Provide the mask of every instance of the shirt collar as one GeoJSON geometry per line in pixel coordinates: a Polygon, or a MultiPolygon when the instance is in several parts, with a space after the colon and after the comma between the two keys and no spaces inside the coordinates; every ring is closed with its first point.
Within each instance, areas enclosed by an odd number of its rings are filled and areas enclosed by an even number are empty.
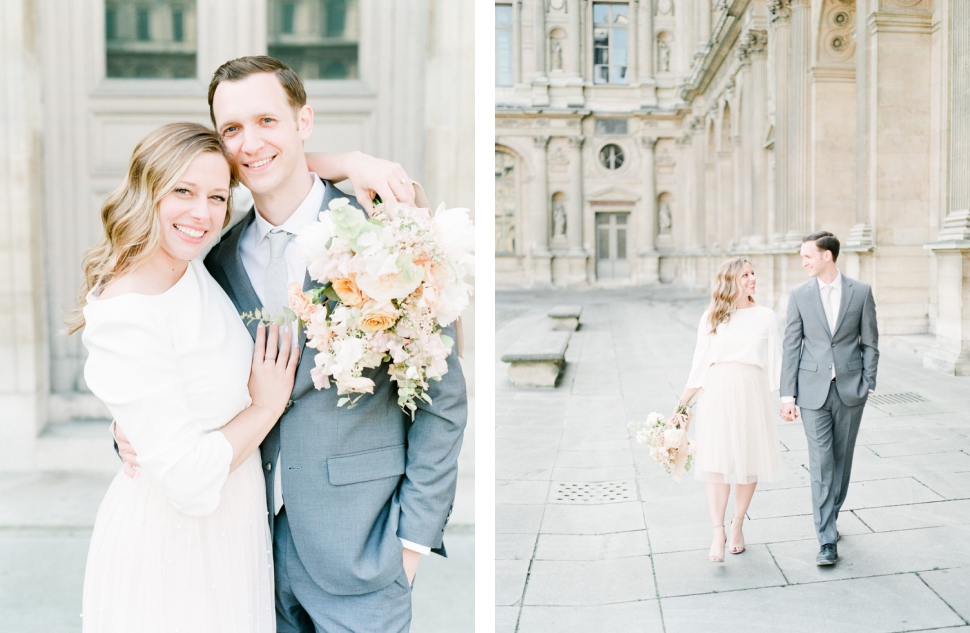
{"type": "Polygon", "coordinates": [[[831,284],[825,284],[822,280],[817,278],[818,284],[820,290],[830,285],[834,290],[841,290],[842,284],[842,277],[841,272],[837,270],[837,275],[831,284]]]}
{"type": "Polygon", "coordinates": [[[274,226],[263,217],[256,207],[255,212],[254,233],[255,244],[259,245],[271,230],[279,229],[296,235],[302,227],[317,221],[325,193],[325,186],[317,174],[310,172],[313,182],[310,190],[306,197],[289,218],[282,225],[274,226]]]}

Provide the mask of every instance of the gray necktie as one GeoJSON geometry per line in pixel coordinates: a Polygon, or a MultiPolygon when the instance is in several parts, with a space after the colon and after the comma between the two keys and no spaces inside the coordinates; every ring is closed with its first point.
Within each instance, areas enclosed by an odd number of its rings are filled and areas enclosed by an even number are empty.
{"type": "Polygon", "coordinates": [[[282,307],[288,305],[287,296],[287,266],[283,255],[287,245],[293,234],[279,229],[274,229],[268,233],[266,237],[269,241],[270,249],[270,259],[265,272],[264,283],[264,308],[268,309],[273,315],[280,315],[282,307]]]}
{"type": "Polygon", "coordinates": [[[834,335],[835,326],[836,322],[837,310],[833,303],[834,290],[833,286],[829,285],[822,288],[823,292],[822,296],[824,308],[830,331],[834,335]]]}

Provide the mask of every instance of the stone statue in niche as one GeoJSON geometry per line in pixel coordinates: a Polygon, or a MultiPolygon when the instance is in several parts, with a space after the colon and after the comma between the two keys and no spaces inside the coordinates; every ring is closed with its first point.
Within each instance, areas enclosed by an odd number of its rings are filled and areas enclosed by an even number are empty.
{"type": "Polygon", "coordinates": [[[556,70],[560,71],[563,70],[563,41],[559,38],[551,39],[551,58],[552,70],[556,70]]]}
{"type": "Polygon", "coordinates": [[[660,235],[668,235],[671,233],[672,223],[672,216],[669,204],[664,200],[660,205],[658,214],[660,235]]]}
{"type": "Polygon", "coordinates": [[[565,204],[561,201],[556,201],[553,205],[553,237],[564,237],[566,232],[566,211],[565,204]]]}
{"type": "Polygon", "coordinates": [[[671,51],[669,43],[664,40],[658,40],[658,72],[670,72],[670,57],[671,51]]]}

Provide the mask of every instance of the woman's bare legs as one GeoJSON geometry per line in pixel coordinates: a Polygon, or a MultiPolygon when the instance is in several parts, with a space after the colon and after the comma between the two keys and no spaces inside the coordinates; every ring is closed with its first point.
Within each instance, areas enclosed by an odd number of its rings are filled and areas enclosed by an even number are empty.
{"type": "Polygon", "coordinates": [[[742,529],[742,523],[751,501],[756,488],[757,481],[747,484],[735,484],[735,510],[734,517],[731,524],[731,553],[738,554],[744,551],[744,539],[742,529]]]}
{"type": "Polygon", "coordinates": [[[714,535],[709,557],[710,562],[723,562],[726,538],[724,532],[724,518],[730,490],[730,484],[708,481],[706,486],[709,509],[711,517],[714,535]]]}

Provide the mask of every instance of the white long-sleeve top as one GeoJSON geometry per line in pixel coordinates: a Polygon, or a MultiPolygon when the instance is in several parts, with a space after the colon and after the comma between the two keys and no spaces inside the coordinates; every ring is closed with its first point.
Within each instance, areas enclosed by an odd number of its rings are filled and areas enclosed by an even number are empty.
{"type": "Polygon", "coordinates": [[[700,321],[691,371],[687,383],[687,388],[702,388],[710,366],[715,363],[734,362],[759,366],[765,371],[770,391],[777,391],[780,387],[781,357],[781,341],[777,318],[773,310],[762,305],[734,311],[728,322],[719,324],[716,334],[711,334],[708,319],[710,312],[706,310],[700,321]]]}
{"type": "Polygon", "coordinates": [[[92,392],[104,402],[137,453],[141,469],[181,513],[197,516],[210,514],[219,506],[221,489],[229,473],[234,449],[219,429],[251,404],[248,386],[254,343],[230,300],[198,260],[191,261],[183,277],[171,288],[160,295],[127,294],[103,300],[91,293],[84,311],[86,325],[82,339],[89,353],[85,368],[85,379],[92,392]]]}

